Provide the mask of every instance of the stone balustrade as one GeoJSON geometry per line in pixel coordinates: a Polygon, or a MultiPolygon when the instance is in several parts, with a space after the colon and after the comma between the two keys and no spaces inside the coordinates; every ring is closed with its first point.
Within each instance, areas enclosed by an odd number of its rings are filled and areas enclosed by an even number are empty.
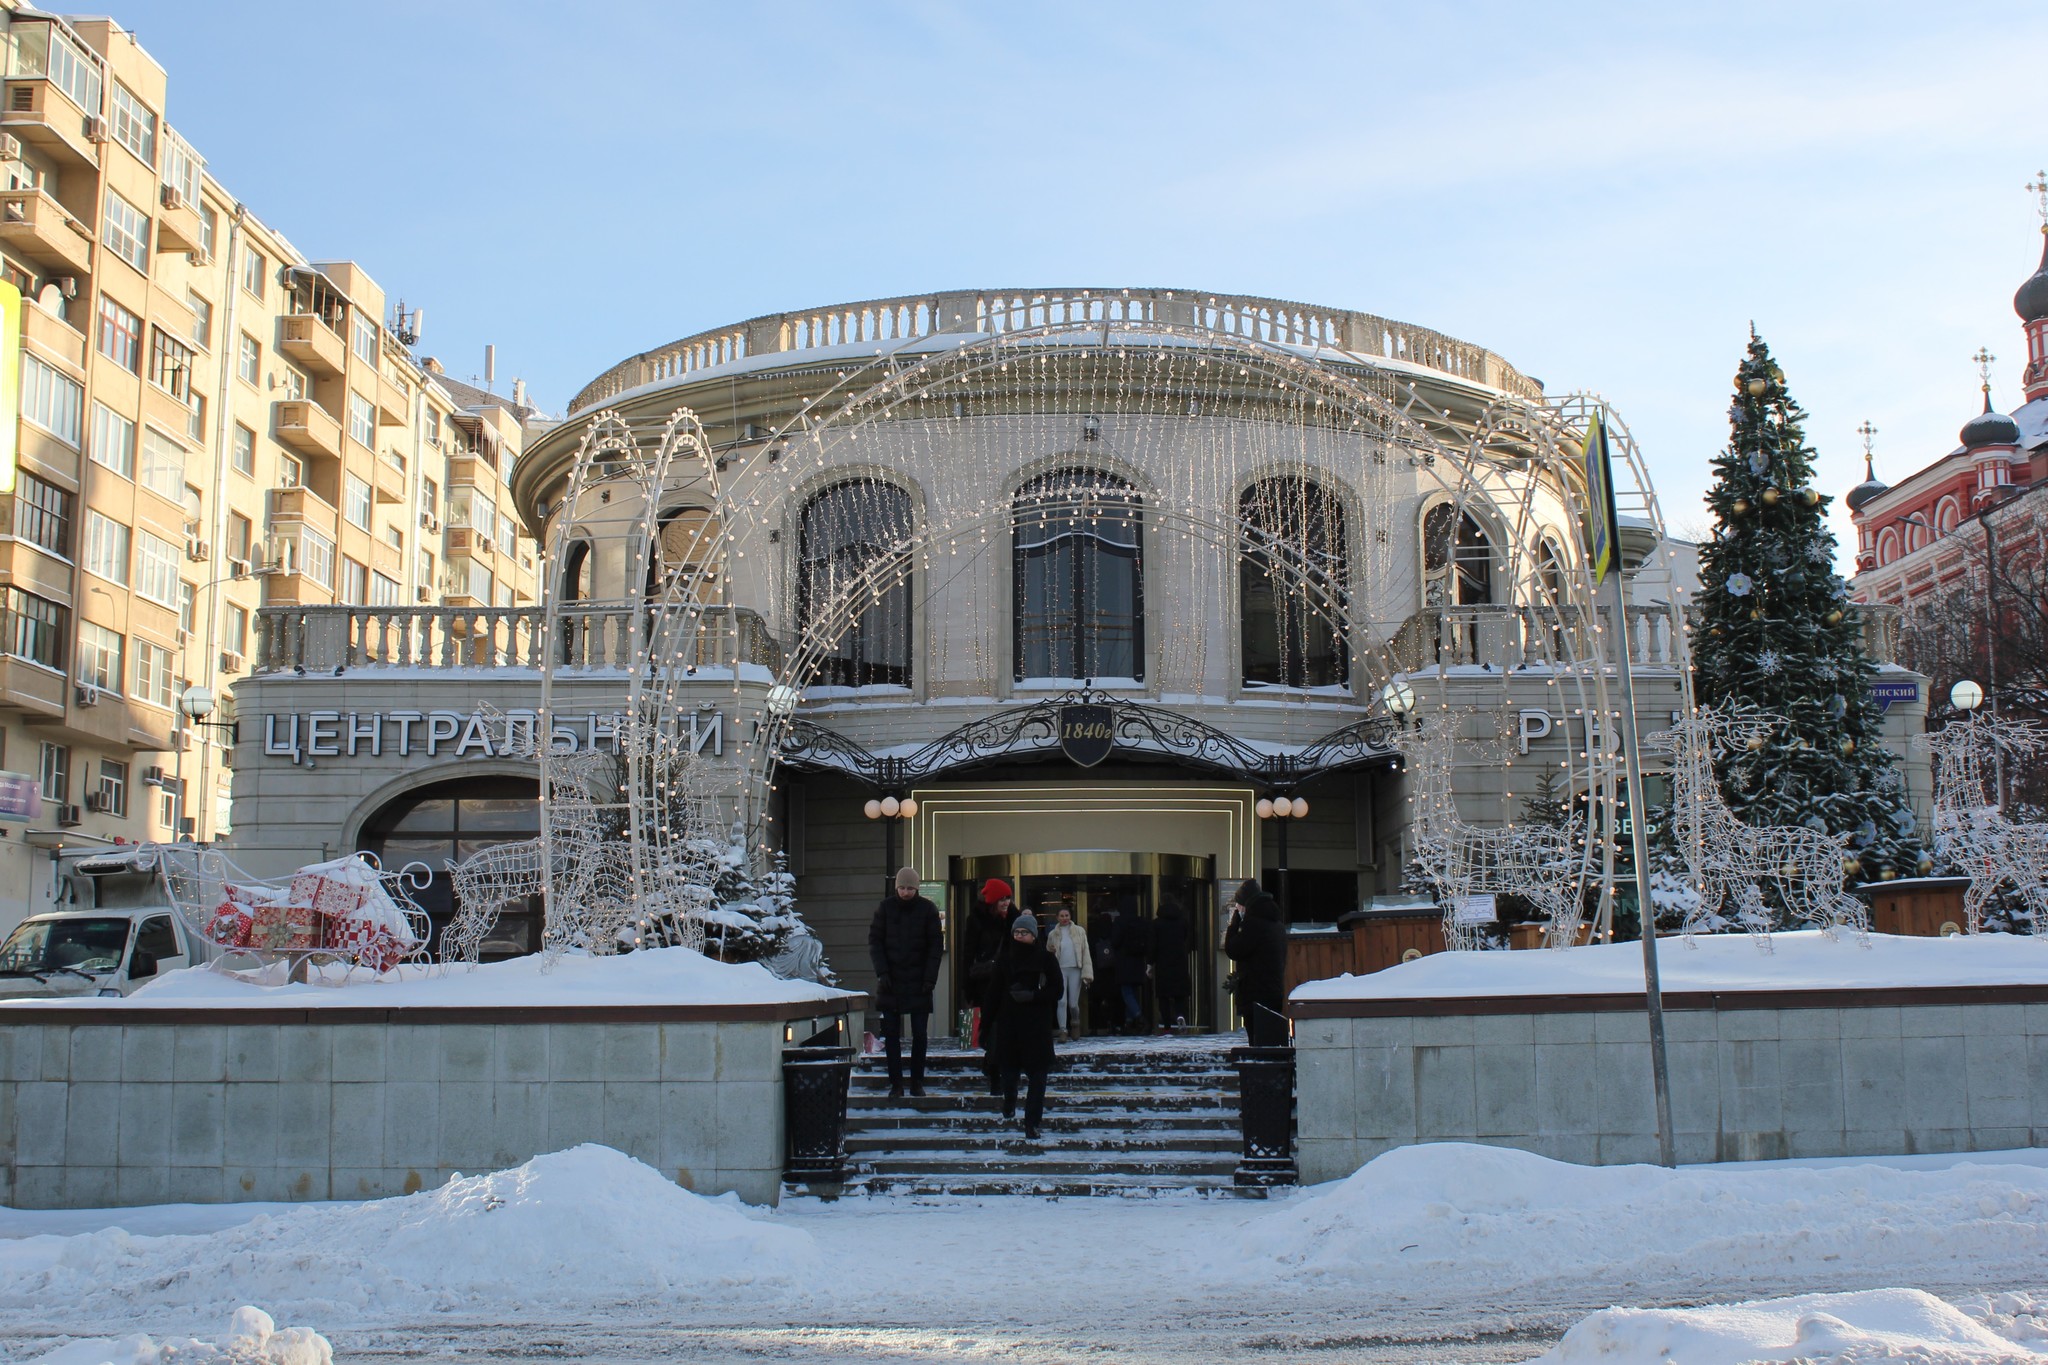
{"type": "Polygon", "coordinates": [[[829,347],[897,343],[943,334],[997,335],[1039,328],[1090,324],[1172,326],[1272,344],[1319,347],[1406,362],[1529,398],[1541,397],[1540,385],[1488,350],[1429,329],[1360,312],[1259,297],[1157,289],[1015,289],[937,293],[866,301],[768,315],[690,336],[621,361],[586,387],[570,404],[570,415],[580,414],[642,385],[683,378],[694,372],[763,355],[829,347]]]}
{"type": "MultiPolygon", "coordinates": [[[[330,671],[340,668],[451,669],[485,667],[541,668],[551,650],[543,607],[443,607],[293,606],[263,608],[258,612],[255,672],[330,671]]],[[[662,652],[697,667],[727,667],[744,663],[780,669],[782,652],[759,614],[749,609],[711,606],[686,627],[694,637],[662,652]]],[[[623,671],[633,667],[637,653],[632,608],[609,605],[562,612],[551,651],[557,668],[623,671]]]]}
{"type": "MultiPolygon", "coordinates": [[[[1425,609],[1409,617],[1395,633],[1388,647],[1397,670],[1414,671],[1438,666],[1485,665],[1506,669],[1574,662],[1571,636],[1560,627],[1561,613],[1554,608],[1476,605],[1425,609]]],[[[1659,604],[1626,608],[1626,636],[1631,666],[1655,669],[1677,668],[1681,655],[1677,632],[1684,627],[1667,606],[1659,604]]],[[[1874,664],[1897,662],[1899,609],[1891,606],[1859,606],[1866,652],[1874,664]]],[[[1610,608],[1597,608],[1603,627],[1611,620],[1610,608]]]]}

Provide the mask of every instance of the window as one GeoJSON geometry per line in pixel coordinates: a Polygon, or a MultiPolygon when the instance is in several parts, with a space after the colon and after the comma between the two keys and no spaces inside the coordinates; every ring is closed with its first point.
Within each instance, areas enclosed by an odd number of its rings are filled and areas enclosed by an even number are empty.
{"type": "Polygon", "coordinates": [[[230,513],[228,535],[228,554],[230,558],[246,561],[250,560],[253,541],[253,523],[250,518],[238,513],[230,513]]]}
{"type": "Polygon", "coordinates": [[[246,654],[249,614],[245,608],[232,604],[227,607],[225,614],[223,645],[226,650],[238,654],[246,654]]]}
{"type": "Polygon", "coordinates": [[[89,115],[96,115],[101,107],[102,75],[98,60],[53,23],[30,23],[16,20],[13,36],[18,47],[16,62],[18,73],[26,75],[45,75],[89,115]]]}
{"type": "Polygon", "coordinates": [[[184,801],[184,784],[182,779],[166,778],[163,783],[159,793],[158,820],[163,827],[175,835],[179,833],[184,801]]]}
{"type": "Polygon", "coordinates": [[[132,373],[138,371],[143,323],[139,316],[104,293],[100,297],[98,336],[97,344],[99,352],[132,373]]]}
{"type": "Polygon", "coordinates": [[[262,345],[254,338],[243,332],[239,339],[237,363],[237,374],[244,381],[255,387],[260,383],[262,345]]]}
{"type": "Polygon", "coordinates": [[[366,566],[352,558],[344,556],[341,561],[341,576],[338,600],[344,604],[359,605],[368,601],[368,571],[366,566]]]}
{"type": "Polygon", "coordinates": [[[201,348],[211,349],[212,304],[194,291],[187,290],[187,302],[194,315],[194,324],[191,336],[194,343],[201,348]]]}
{"type": "Polygon", "coordinates": [[[117,692],[121,690],[124,673],[123,665],[124,639],[118,632],[90,622],[82,622],[79,627],[77,678],[80,683],[107,691],[117,692]]]}
{"type": "Polygon", "coordinates": [[[28,593],[17,587],[7,587],[4,594],[6,617],[4,631],[0,631],[0,644],[10,655],[60,671],[64,669],[68,636],[68,610],[61,605],[28,593]]]}
{"type": "Polygon", "coordinates": [[[838,640],[821,660],[811,680],[821,684],[858,687],[874,684],[908,685],[911,677],[911,628],[910,587],[903,549],[913,526],[910,494],[893,485],[875,481],[841,483],[818,494],[802,510],[799,539],[798,604],[801,632],[821,625],[838,640]],[[852,618],[842,634],[834,624],[852,618]]]}
{"type": "Polygon", "coordinates": [[[1481,605],[1492,603],[1492,548],[1485,530],[1470,512],[1463,512],[1453,503],[1440,503],[1428,508],[1423,521],[1423,560],[1424,608],[1481,605]]]}
{"type": "Polygon", "coordinates": [[[200,221],[200,243],[202,252],[209,257],[215,254],[218,226],[218,214],[211,205],[201,202],[198,209],[200,221]]]}
{"type": "Polygon", "coordinates": [[[157,117],[117,80],[113,87],[111,103],[111,130],[115,139],[152,168],[156,165],[156,139],[157,117]]]}
{"type": "Polygon", "coordinates": [[[368,363],[373,368],[377,366],[380,356],[380,331],[378,325],[359,310],[353,314],[352,339],[353,349],[358,358],[368,363]]]}
{"type": "Polygon", "coordinates": [[[136,428],[134,423],[95,400],[92,409],[91,437],[88,453],[93,462],[125,478],[133,479],[134,469],[136,428]]]}
{"type": "Polygon", "coordinates": [[[394,525],[387,525],[384,529],[384,538],[391,547],[402,550],[404,546],[404,536],[400,528],[394,525]]]}
{"type": "Polygon", "coordinates": [[[73,499],[70,493],[25,471],[19,471],[14,496],[13,534],[59,556],[69,558],[73,499]]]}
{"type": "Polygon", "coordinates": [[[260,301],[264,298],[269,263],[262,253],[252,250],[246,250],[242,262],[241,287],[260,301]]]}
{"type": "Polygon", "coordinates": [[[303,463],[296,456],[281,453],[279,465],[279,486],[285,488],[297,488],[303,486],[303,463]]]}
{"type": "Polygon", "coordinates": [[[423,416],[424,420],[423,431],[427,444],[437,449],[440,447],[442,438],[442,417],[440,411],[428,405],[424,410],[423,416]]]}
{"type": "Polygon", "coordinates": [[[40,766],[41,794],[45,799],[62,805],[68,801],[69,747],[43,742],[41,746],[40,766]]]}
{"type": "Polygon", "coordinates": [[[344,511],[349,523],[365,531],[370,530],[374,495],[372,487],[368,482],[353,474],[346,474],[345,479],[344,511]]]}
{"type": "Polygon", "coordinates": [[[30,353],[22,355],[21,402],[22,416],[73,446],[79,445],[83,392],[82,386],[30,353]]]}
{"type": "Polygon", "coordinates": [[[135,591],[141,597],[165,606],[178,606],[178,569],[180,554],[178,547],[144,529],[134,531],[135,549],[135,591]]]}
{"type": "Polygon", "coordinates": [[[148,216],[110,188],[105,194],[102,239],[108,248],[139,271],[147,272],[150,223],[148,216]]]}
{"type": "Polygon", "coordinates": [[[125,817],[128,812],[128,765],[107,758],[99,761],[99,779],[97,785],[98,802],[101,812],[119,817],[125,817]]]}
{"type": "Polygon", "coordinates": [[[196,586],[190,582],[181,581],[179,585],[178,605],[179,611],[179,627],[182,639],[189,639],[196,631],[196,586]]]}
{"type": "Polygon", "coordinates": [[[432,518],[437,511],[439,496],[437,484],[433,479],[423,477],[419,489],[419,512],[424,517],[432,518]]]}
{"type": "Polygon", "coordinates": [[[255,454],[255,432],[244,425],[236,423],[233,429],[231,455],[232,466],[237,472],[247,475],[253,475],[255,454]]]}
{"type": "Polygon", "coordinates": [[[374,405],[360,394],[350,391],[348,395],[348,427],[350,436],[358,443],[366,447],[375,447],[375,414],[374,405]]]}
{"type": "Polygon", "coordinates": [[[173,708],[176,690],[173,675],[173,655],[171,651],[139,638],[134,641],[135,662],[133,695],[138,699],[167,709],[173,708]]]}
{"type": "MultiPolygon", "coordinates": [[[[205,163],[173,129],[165,128],[163,167],[161,179],[163,184],[178,191],[187,206],[197,210],[201,203],[201,169],[205,163]]],[[[210,252],[210,242],[202,242],[203,247],[210,252]]]]}
{"type": "Polygon", "coordinates": [[[186,436],[196,444],[203,446],[206,439],[206,397],[195,391],[188,395],[187,400],[188,414],[186,422],[186,436]]]}
{"type": "Polygon", "coordinates": [[[480,604],[488,604],[492,601],[495,583],[494,576],[482,561],[472,559],[464,562],[468,564],[468,595],[480,604]]]}
{"type": "Polygon", "coordinates": [[[308,393],[308,382],[304,373],[288,365],[284,369],[284,395],[287,400],[294,401],[304,400],[308,393]]]}
{"type": "Polygon", "coordinates": [[[1097,471],[1073,468],[1037,478],[1020,490],[1014,504],[1015,678],[1143,679],[1142,520],[1137,492],[1120,478],[1097,471]]]}
{"type": "Polygon", "coordinates": [[[1242,678],[1246,685],[1274,685],[1302,688],[1338,686],[1349,682],[1345,624],[1347,610],[1345,538],[1342,507],[1326,487],[1300,477],[1281,477],[1254,484],[1240,497],[1240,616],[1242,678]]]}
{"type": "Polygon", "coordinates": [[[152,327],[151,332],[151,349],[148,378],[156,385],[180,400],[190,400],[193,352],[190,348],[172,338],[161,329],[152,327]]]}
{"type": "Polygon", "coordinates": [[[371,605],[383,607],[394,607],[402,604],[402,586],[398,581],[380,573],[374,573],[371,580],[370,601],[371,605]]]}
{"type": "Polygon", "coordinates": [[[418,585],[431,591],[435,584],[435,559],[430,551],[423,549],[418,552],[416,563],[418,585]]]}
{"type": "Polygon", "coordinates": [[[153,427],[144,427],[142,432],[139,482],[170,501],[181,501],[185,487],[184,474],[186,454],[183,448],[153,427]]]}
{"type": "Polygon", "coordinates": [[[116,583],[127,585],[131,531],[128,527],[106,517],[94,510],[88,509],[85,518],[85,567],[90,571],[116,583]]]}
{"type": "Polygon", "coordinates": [[[302,527],[299,533],[300,572],[319,586],[331,590],[334,585],[335,549],[333,541],[317,531],[302,527]]]}

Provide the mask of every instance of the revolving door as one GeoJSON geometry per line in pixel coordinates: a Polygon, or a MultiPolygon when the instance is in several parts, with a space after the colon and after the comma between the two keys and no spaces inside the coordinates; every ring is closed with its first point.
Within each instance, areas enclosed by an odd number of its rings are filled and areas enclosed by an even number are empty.
{"type": "MultiPolygon", "coordinates": [[[[1186,924],[1191,987],[1187,1023],[1205,1032],[1217,1029],[1218,897],[1213,856],[1095,850],[1060,850],[1037,853],[958,856],[949,859],[948,942],[961,945],[974,937],[965,932],[971,914],[984,913],[979,903],[980,887],[991,877],[1009,882],[1018,905],[1038,917],[1043,934],[1065,908],[1088,935],[1092,947],[1132,916],[1144,922],[1147,935],[1165,903],[1177,903],[1186,924]]],[[[956,1001],[973,999],[965,953],[952,955],[951,965],[956,1001]]],[[[1092,996],[1082,1015],[1091,1028],[1100,1023],[1092,996]]]]}

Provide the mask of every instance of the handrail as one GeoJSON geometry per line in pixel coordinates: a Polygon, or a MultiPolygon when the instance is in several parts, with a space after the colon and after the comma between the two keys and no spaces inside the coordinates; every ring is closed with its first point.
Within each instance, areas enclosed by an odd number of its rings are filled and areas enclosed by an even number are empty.
{"type": "MultiPolygon", "coordinates": [[[[475,607],[329,606],[266,606],[257,612],[255,674],[389,668],[418,669],[541,668],[549,649],[544,607],[475,607]]],[[[696,668],[725,668],[753,663],[780,672],[783,652],[757,611],[708,605],[688,628],[695,636],[652,651],[696,668]]],[[[610,603],[581,611],[566,608],[560,613],[552,661],[561,668],[621,671],[647,664],[632,624],[637,613],[631,608],[610,603]]]]}
{"type": "Polygon", "coordinates": [[[587,411],[631,389],[756,356],[835,346],[906,342],[941,334],[1000,334],[1043,327],[1096,323],[1177,326],[1274,344],[1310,346],[1403,361],[1530,398],[1541,397],[1541,387],[1491,351],[1426,328],[1361,312],[1248,295],[1214,294],[1188,290],[1048,288],[942,292],[863,301],[765,315],[688,336],[621,361],[585,387],[570,403],[571,416],[587,411]]]}

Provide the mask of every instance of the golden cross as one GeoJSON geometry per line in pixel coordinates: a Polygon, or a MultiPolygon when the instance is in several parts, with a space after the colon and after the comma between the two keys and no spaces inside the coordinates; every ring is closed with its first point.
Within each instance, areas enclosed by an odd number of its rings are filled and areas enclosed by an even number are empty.
{"type": "Polygon", "coordinates": [[[2048,170],[2037,171],[2035,179],[2024,187],[2039,198],[2038,212],[2043,221],[2043,232],[2048,234],[2048,170]]]}
{"type": "Polygon", "coordinates": [[[1880,430],[1866,418],[1856,429],[1857,433],[1862,437],[1863,445],[1867,458],[1873,454],[1874,438],[1880,430]]]}
{"type": "Polygon", "coordinates": [[[1988,348],[1981,347],[1970,359],[1978,365],[1985,391],[1989,393],[1989,377],[1991,365],[1995,362],[1996,357],[1988,352],[1988,348]]]}

